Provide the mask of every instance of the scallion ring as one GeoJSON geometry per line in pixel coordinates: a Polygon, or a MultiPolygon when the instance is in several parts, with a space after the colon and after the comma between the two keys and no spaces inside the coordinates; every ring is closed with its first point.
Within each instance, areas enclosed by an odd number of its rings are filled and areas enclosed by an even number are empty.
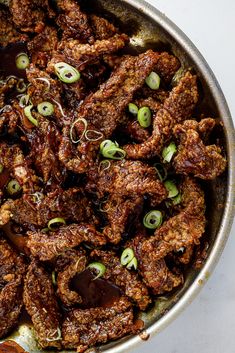
{"type": "Polygon", "coordinates": [[[170,146],[165,147],[162,152],[163,161],[164,163],[168,162],[168,164],[171,160],[173,156],[177,151],[177,150],[176,146],[174,142],[172,142],[168,145],[170,146]]]}
{"type": "Polygon", "coordinates": [[[94,262],[90,264],[89,264],[87,268],[93,269],[98,273],[96,277],[92,280],[96,280],[96,279],[103,276],[106,270],[106,268],[104,264],[98,262],[94,262]]]}
{"type": "Polygon", "coordinates": [[[131,270],[133,267],[136,271],[137,270],[138,264],[137,258],[135,256],[128,264],[126,267],[127,267],[127,269],[131,270]]]}
{"type": "Polygon", "coordinates": [[[66,63],[62,62],[55,64],[55,71],[58,77],[62,82],[67,83],[73,83],[77,82],[80,78],[80,74],[78,70],[72,66],[66,63]]]}
{"type": "Polygon", "coordinates": [[[24,108],[24,113],[25,115],[28,119],[33,125],[38,126],[38,120],[32,116],[31,110],[33,107],[33,105],[30,105],[24,108]]]}
{"type": "Polygon", "coordinates": [[[155,72],[151,72],[149,76],[147,77],[145,81],[148,86],[153,90],[158,90],[160,86],[160,79],[159,75],[155,72]]]}
{"type": "Polygon", "coordinates": [[[157,210],[153,210],[149,212],[144,216],[143,223],[146,228],[151,229],[155,229],[160,227],[162,223],[163,217],[161,212],[157,210]]]}
{"type": "Polygon", "coordinates": [[[24,81],[24,79],[19,79],[16,85],[16,90],[20,93],[24,93],[27,89],[27,85],[24,81]]]}
{"type": "Polygon", "coordinates": [[[9,182],[7,185],[6,189],[9,195],[11,195],[11,196],[16,194],[20,192],[21,191],[21,187],[17,180],[14,179],[10,181],[9,182]]]}
{"type": "Polygon", "coordinates": [[[179,191],[174,182],[170,180],[168,180],[164,182],[164,185],[168,192],[168,198],[172,198],[171,199],[175,197],[179,194],[179,191]]]}
{"type": "Polygon", "coordinates": [[[104,171],[110,168],[111,164],[112,163],[108,160],[103,160],[99,163],[99,167],[98,169],[99,173],[104,171]]]}
{"type": "Polygon", "coordinates": [[[103,149],[107,149],[105,148],[109,149],[109,148],[114,146],[115,147],[119,147],[119,144],[116,142],[114,142],[110,140],[104,140],[100,145],[100,151],[102,154],[103,149]]]}
{"type": "Polygon", "coordinates": [[[94,142],[99,140],[103,138],[103,133],[95,130],[87,130],[85,133],[85,137],[88,141],[92,141],[94,142]],[[90,137],[88,136],[89,134],[94,135],[96,135],[96,137],[90,137]]]}
{"type": "Polygon", "coordinates": [[[64,224],[62,225],[66,225],[66,222],[64,218],[57,217],[52,219],[48,222],[48,227],[50,231],[54,231],[59,227],[57,226],[64,224]]]}
{"type": "Polygon", "coordinates": [[[102,155],[106,158],[112,159],[115,160],[121,160],[125,158],[126,156],[126,152],[122,149],[118,147],[114,146],[109,147],[111,148],[104,148],[102,151],[102,155]]]}
{"type": "Polygon", "coordinates": [[[20,97],[19,106],[22,108],[26,107],[29,102],[29,95],[23,95],[20,97]]]}
{"type": "Polygon", "coordinates": [[[151,115],[152,117],[151,110],[148,108],[150,107],[143,107],[139,109],[137,116],[138,121],[141,127],[146,128],[148,128],[151,124],[151,115]]]}
{"type": "Polygon", "coordinates": [[[4,168],[3,164],[0,163],[0,175],[2,173],[4,168]]]}
{"type": "Polygon", "coordinates": [[[79,118],[75,120],[72,124],[70,130],[70,137],[71,141],[75,144],[79,143],[83,138],[87,130],[87,128],[88,124],[86,119],[82,118],[79,118]],[[78,140],[74,140],[73,135],[73,130],[76,124],[80,122],[83,123],[84,127],[84,129],[82,133],[80,138],[78,140]]]}
{"type": "Polygon", "coordinates": [[[37,105],[37,109],[40,115],[41,114],[43,116],[51,116],[54,112],[54,107],[52,103],[46,101],[44,102],[43,102],[37,105]]]}
{"type": "Polygon", "coordinates": [[[28,55],[25,53],[21,53],[16,56],[16,67],[21,70],[25,70],[28,67],[30,63],[28,55]]]}
{"type": "Polygon", "coordinates": [[[138,110],[139,110],[137,105],[133,103],[129,103],[128,105],[128,109],[131,114],[136,115],[138,114],[138,110]]]}
{"type": "Polygon", "coordinates": [[[167,177],[167,171],[163,165],[159,163],[155,163],[154,166],[154,167],[156,170],[160,181],[164,181],[167,177]]]}
{"type": "Polygon", "coordinates": [[[175,206],[181,203],[182,199],[182,197],[180,193],[178,195],[172,198],[172,204],[175,206]]]}
{"type": "Polygon", "coordinates": [[[135,255],[133,250],[130,248],[126,248],[122,253],[121,258],[120,260],[122,265],[125,266],[130,263],[132,259],[133,259],[135,255]]]}
{"type": "Polygon", "coordinates": [[[38,77],[40,78],[35,78],[35,80],[41,81],[46,83],[47,85],[47,93],[50,89],[50,84],[51,86],[49,79],[44,77],[38,77]]]}

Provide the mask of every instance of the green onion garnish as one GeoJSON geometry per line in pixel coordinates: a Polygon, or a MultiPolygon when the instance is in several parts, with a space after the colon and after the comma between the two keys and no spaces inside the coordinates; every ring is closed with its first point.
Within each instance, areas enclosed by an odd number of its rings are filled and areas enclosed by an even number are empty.
{"type": "Polygon", "coordinates": [[[137,115],[138,114],[138,110],[139,110],[137,106],[138,105],[136,105],[133,103],[129,103],[128,108],[129,112],[134,115],[137,115]]]}
{"type": "Polygon", "coordinates": [[[14,179],[12,180],[8,183],[6,188],[9,195],[14,195],[20,192],[21,191],[21,187],[17,180],[14,179]]]}
{"type": "Polygon", "coordinates": [[[30,99],[29,95],[23,95],[20,97],[19,106],[22,108],[26,107],[29,102],[29,97],[30,99]]]}
{"type": "Polygon", "coordinates": [[[55,64],[55,71],[58,77],[62,82],[67,83],[73,83],[77,82],[80,78],[80,74],[78,70],[72,66],[66,63],[62,62],[55,64]]]}
{"type": "Polygon", "coordinates": [[[59,225],[63,225],[62,224],[66,225],[66,221],[62,218],[59,217],[51,219],[48,223],[48,227],[50,231],[53,231],[57,229],[59,225]]]}
{"type": "Polygon", "coordinates": [[[171,160],[173,156],[177,151],[177,150],[176,146],[174,142],[171,142],[168,146],[164,148],[162,153],[163,161],[164,163],[168,162],[168,164],[171,160]]]}
{"type": "Polygon", "coordinates": [[[100,151],[102,155],[106,158],[117,160],[121,160],[125,158],[126,154],[126,153],[123,149],[119,148],[119,146],[117,142],[113,142],[110,140],[104,140],[100,145],[100,151]]]}
{"type": "Polygon", "coordinates": [[[130,269],[128,270],[132,269],[132,267],[136,270],[137,270],[138,262],[136,257],[135,257],[128,263],[127,268],[128,269],[130,269]]]}
{"type": "Polygon", "coordinates": [[[19,93],[23,93],[27,90],[27,86],[23,79],[19,79],[16,85],[16,89],[19,93]]]}
{"type": "Polygon", "coordinates": [[[139,123],[141,127],[146,128],[148,128],[151,124],[151,117],[152,115],[150,110],[149,107],[143,107],[139,109],[137,117],[139,123]]]}
{"type": "Polygon", "coordinates": [[[3,164],[0,163],[0,175],[2,173],[4,168],[3,164]]]}
{"type": "Polygon", "coordinates": [[[167,177],[167,171],[163,165],[159,163],[155,163],[154,166],[155,170],[156,169],[158,176],[160,180],[160,181],[164,181],[167,177]]]}
{"type": "Polygon", "coordinates": [[[179,193],[179,191],[173,181],[168,180],[164,182],[164,185],[168,192],[168,198],[172,198],[176,197],[179,193]]]}
{"type": "Polygon", "coordinates": [[[88,124],[86,119],[82,118],[79,118],[75,120],[72,124],[70,130],[70,137],[71,141],[75,144],[79,143],[83,138],[87,130],[87,128],[88,124]],[[73,131],[76,124],[80,122],[83,123],[84,127],[84,129],[82,133],[80,138],[76,140],[74,140],[74,136],[73,138],[74,133],[73,131]]]}
{"type": "Polygon", "coordinates": [[[143,223],[146,228],[151,229],[155,229],[160,227],[162,223],[163,217],[161,212],[157,210],[153,210],[149,212],[144,216],[143,223]]]}
{"type": "Polygon", "coordinates": [[[125,266],[130,263],[132,259],[133,259],[135,255],[133,250],[130,248],[126,248],[123,252],[121,256],[121,263],[124,267],[125,266]]]}
{"type": "Polygon", "coordinates": [[[151,72],[149,76],[147,77],[145,81],[148,86],[153,90],[158,90],[160,85],[160,79],[159,75],[155,72],[151,72]]]}
{"type": "Polygon", "coordinates": [[[33,105],[30,105],[24,108],[24,113],[26,117],[27,117],[30,122],[36,126],[38,126],[38,120],[32,116],[31,110],[33,107],[33,105]]]}
{"type": "Polygon", "coordinates": [[[51,116],[54,112],[54,108],[53,104],[50,103],[50,102],[44,101],[46,102],[43,102],[39,104],[38,104],[37,108],[40,115],[41,114],[43,116],[51,116]]]}
{"type": "Polygon", "coordinates": [[[180,193],[178,195],[172,198],[172,201],[173,205],[177,205],[181,203],[182,199],[182,197],[180,193]]]}
{"type": "Polygon", "coordinates": [[[105,264],[104,266],[102,263],[96,262],[92,262],[94,263],[89,264],[87,268],[96,269],[94,270],[98,273],[97,276],[92,280],[96,280],[98,278],[103,276],[106,270],[105,264]]]}
{"type": "Polygon", "coordinates": [[[17,55],[16,59],[15,63],[16,61],[16,67],[21,70],[25,70],[29,65],[30,63],[28,55],[25,53],[19,53],[21,54],[17,55]]]}

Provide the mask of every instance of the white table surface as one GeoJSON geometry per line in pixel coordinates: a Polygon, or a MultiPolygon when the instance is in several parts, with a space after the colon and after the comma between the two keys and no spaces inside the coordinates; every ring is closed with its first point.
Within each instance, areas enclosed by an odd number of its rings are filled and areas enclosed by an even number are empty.
{"type": "MultiPolygon", "coordinates": [[[[224,252],[213,274],[199,295],[191,305],[169,326],[162,332],[134,350],[133,353],[235,353],[235,255],[235,224],[234,224],[224,252]]],[[[225,95],[235,122],[235,0],[148,0],[148,2],[155,6],[183,30],[193,42],[201,52],[214,72],[220,84],[225,95]]]]}

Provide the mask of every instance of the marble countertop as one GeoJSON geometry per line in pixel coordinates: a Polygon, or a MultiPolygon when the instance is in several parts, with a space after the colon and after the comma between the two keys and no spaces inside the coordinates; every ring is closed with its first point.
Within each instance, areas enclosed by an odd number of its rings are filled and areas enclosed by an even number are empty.
{"type": "MultiPolygon", "coordinates": [[[[234,273],[235,265],[234,261],[235,237],[235,224],[234,224],[224,252],[213,274],[194,302],[166,329],[137,348],[132,352],[140,353],[235,353],[235,277],[234,273]]],[[[214,72],[222,88],[235,121],[235,51],[235,0],[197,0],[193,1],[183,0],[147,0],[179,26],[188,36],[201,52],[214,72]]]]}

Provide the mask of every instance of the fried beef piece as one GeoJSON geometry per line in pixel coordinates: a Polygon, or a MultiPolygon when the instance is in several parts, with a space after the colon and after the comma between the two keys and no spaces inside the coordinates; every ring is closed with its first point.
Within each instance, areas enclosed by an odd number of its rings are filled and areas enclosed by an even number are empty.
{"type": "Polygon", "coordinates": [[[66,253],[58,258],[56,264],[56,270],[58,271],[57,282],[58,289],[57,290],[57,294],[64,305],[69,307],[82,302],[81,296],[77,292],[70,290],[70,283],[73,277],[77,274],[85,270],[87,262],[86,256],[84,251],[80,250],[67,250],[66,253]]]}
{"type": "Polygon", "coordinates": [[[129,270],[122,266],[120,262],[118,256],[117,258],[113,252],[98,250],[94,250],[91,254],[91,258],[97,259],[106,266],[106,270],[103,276],[103,278],[108,280],[113,283],[121,289],[125,294],[128,297],[141,309],[139,310],[145,310],[149,304],[150,304],[151,300],[149,296],[147,288],[143,282],[140,279],[136,273],[129,270]]]}
{"type": "Polygon", "coordinates": [[[95,15],[91,15],[90,18],[91,26],[96,40],[104,40],[112,37],[118,32],[117,28],[106,19],[95,15]]]}
{"type": "Polygon", "coordinates": [[[60,317],[58,303],[57,303],[51,279],[51,277],[41,265],[34,260],[30,265],[25,279],[24,290],[24,304],[28,313],[32,320],[37,338],[39,343],[42,348],[47,348],[52,347],[60,349],[61,348],[60,325],[60,317]]]}
{"type": "Polygon", "coordinates": [[[26,32],[33,32],[40,33],[43,29],[45,25],[46,16],[50,17],[54,17],[54,13],[49,5],[48,0],[24,0],[20,1],[16,0],[11,0],[9,6],[10,10],[12,14],[14,23],[21,31],[26,32]]]}
{"type": "Polygon", "coordinates": [[[78,246],[83,242],[87,242],[92,244],[96,246],[101,246],[107,243],[106,238],[102,234],[95,230],[94,226],[88,224],[84,224],[73,224],[66,226],[62,226],[57,230],[53,232],[46,233],[41,231],[29,231],[28,233],[29,239],[27,244],[33,256],[38,257],[42,261],[46,261],[51,260],[58,256],[62,253],[67,249],[71,249],[78,246]]]}
{"type": "Polygon", "coordinates": [[[213,180],[225,170],[227,164],[226,159],[222,156],[220,147],[216,145],[210,145],[206,146],[200,136],[201,132],[203,135],[208,129],[211,130],[214,125],[213,119],[207,118],[209,119],[204,119],[199,123],[193,120],[174,126],[174,132],[175,136],[180,138],[180,143],[177,155],[174,159],[174,166],[177,173],[188,175],[193,175],[196,177],[207,180],[213,180]]]}
{"type": "Polygon", "coordinates": [[[148,253],[143,250],[143,242],[147,239],[141,234],[139,234],[131,241],[125,247],[132,248],[138,261],[138,272],[142,278],[147,287],[150,288],[155,295],[160,295],[170,291],[183,283],[183,278],[182,274],[176,271],[172,271],[168,268],[164,259],[154,260],[150,258],[148,253]]]}
{"type": "Polygon", "coordinates": [[[22,187],[24,192],[33,192],[35,183],[37,183],[37,178],[34,172],[31,168],[19,146],[15,145],[10,146],[3,142],[0,145],[0,162],[3,166],[5,168],[9,171],[10,175],[17,180],[22,187]]]}
{"type": "Polygon", "coordinates": [[[111,242],[116,244],[119,243],[127,227],[132,219],[136,219],[140,214],[142,210],[143,204],[143,198],[138,196],[134,197],[127,198],[119,197],[115,196],[111,196],[103,208],[106,213],[108,219],[109,225],[104,228],[103,233],[109,240],[111,242]]]}
{"type": "Polygon", "coordinates": [[[79,5],[75,1],[71,0],[60,0],[56,2],[58,7],[62,12],[57,19],[57,23],[63,31],[63,39],[66,40],[69,38],[73,38],[85,43],[89,42],[91,45],[94,41],[92,30],[88,21],[87,15],[83,13],[80,9],[79,5]]]}
{"type": "Polygon", "coordinates": [[[1,321],[0,330],[0,338],[6,336],[15,326],[18,322],[19,315],[20,315],[23,303],[22,302],[22,290],[23,278],[26,268],[23,260],[21,256],[16,253],[3,237],[1,233],[0,238],[0,323],[1,321]]]}
{"type": "Polygon", "coordinates": [[[91,187],[97,188],[98,193],[101,197],[105,195],[105,193],[109,193],[117,197],[126,196],[132,197],[136,195],[141,196],[148,195],[153,201],[154,205],[160,204],[167,196],[166,190],[163,184],[158,179],[156,169],[147,165],[139,161],[119,161],[111,163],[110,168],[101,170],[98,175],[90,173],[91,180],[87,184],[87,188],[91,187]]]}
{"type": "Polygon", "coordinates": [[[27,226],[33,225],[42,227],[46,226],[49,220],[57,217],[61,217],[70,222],[80,222],[85,221],[96,222],[96,219],[91,208],[91,202],[84,196],[83,192],[76,188],[71,188],[65,191],[59,188],[46,194],[46,196],[42,193],[37,194],[37,193],[25,195],[20,199],[16,200],[11,206],[11,211],[13,220],[18,223],[27,226]]]}
{"type": "Polygon", "coordinates": [[[156,261],[161,259],[173,251],[177,252],[183,247],[187,248],[188,247],[199,244],[199,240],[205,231],[205,201],[203,192],[195,180],[188,177],[186,177],[183,183],[182,198],[183,209],[175,216],[164,222],[162,226],[158,229],[152,237],[143,242],[142,250],[147,253],[150,258],[156,261]]]}
{"type": "Polygon", "coordinates": [[[180,67],[181,65],[178,59],[174,56],[166,52],[162,52],[164,53],[161,53],[158,61],[156,67],[155,65],[154,71],[158,73],[161,78],[166,82],[164,83],[170,83],[173,77],[180,67]]]}
{"type": "Polygon", "coordinates": [[[198,100],[198,92],[196,80],[196,77],[187,72],[183,78],[179,82],[178,86],[173,89],[169,97],[164,102],[162,109],[160,109],[154,118],[152,136],[148,140],[141,144],[132,144],[124,146],[124,150],[127,152],[127,156],[132,159],[150,158],[157,155],[161,152],[163,145],[170,139],[174,125],[190,117],[198,100]]]}
{"type": "Polygon", "coordinates": [[[0,7],[0,16],[1,20],[0,35],[0,44],[1,46],[5,46],[11,43],[13,43],[27,40],[27,35],[22,34],[17,31],[12,20],[11,15],[8,10],[7,8],[0,7]]]}
{"type": "Polygon", "coordinates": [[[63,345],[66,349],[77,348],[77,352],[83,352],[90,347],[92,347],[100,343],[104,343],[108,341],[117,339],[131,333],[133,334],[138,332],[142,328],[139,322],[134,321],[133,313],[130,302],[128,301],[126,297],[121,297],[119,301],[115,303],[111,308],[94,308],[83,310],[79,309],[75,309],[69,312],[63,323],[62,329],[63,345]]]}
{"type": "Polygon", "coordinates": [[[150,134],[148,130],[145,128],[141,127],[138,121],[136,120],[132,120],[134,121],[129,121],[125,124],[124,124],[119,128],[120,132],[124,134],[132,140],[133,140],[138,143],[142,143],[148,139],[149,137],[150,139],[150,134]]]}
{"type": "Polygon", "coordinates": [[[5,225],[9,222],[13,215],[12,212],[12,207],[13,201],[11,200],[9,201],[7,201],[1,206],[0,211],[0,226],[4,226],[5,225]]]}
{"type": "MultiPolygon", "coordinates": [[[[136,57],[129,57],[124,60],[107,82],[103,84],[97,92],[88,97],[80,107],[78,111],[79,118],[87,119],[88,125],[88,129],[94,129],[99,132],[103,133],[104,137],[110,137],[112,133],[122,121],[123,117],[123,113],[127,105],[131,101],[136,90],[140,88],[144,83],[145,79],[152,70],[158,59],[159,55],[150,50],[136,57]]],[[[82,139],[76,148],[72,144],[69,137],[69,129],[65,128],[59,152],[59,157],[62,163],[70,170],[80,173],[87,171],[94,163],[101,140],[93,142],[82,139]]],[[[79,121],[75,126],[79,136],[84,129],[84,125],[79,121]]]]}
{"type": "MultiPolygon", "coordinates": [[[[58,50],[65,56],[67,62],[73,65],[81,71],[83,71],[87,64],[95,61],[103,55],[108,53],[112,53],[116,52],[124,47],[128,43],[129,39],[127,35],[123,34],[116,34],[111,38],[102,40],[98,40],[93,43],[95,44],[82,44],[77,40],[71,40],[73,39],[61,41],[58,46],[58,50]]],[[[54,63],[53,58],[52,61],[49,65],[50,67],[54,63]]]]}

